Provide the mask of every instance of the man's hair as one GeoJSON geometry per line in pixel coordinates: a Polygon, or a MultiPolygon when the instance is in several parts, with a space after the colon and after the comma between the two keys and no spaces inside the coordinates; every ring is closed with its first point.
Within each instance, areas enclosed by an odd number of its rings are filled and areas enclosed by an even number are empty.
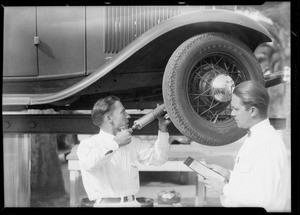
{"type": "Polygon", "coordinates": [[[120,101],[120,99],[116,96],[111,95],[101,99],[97,100],[93,107],[91,114],[91,118],[94,124],[98,126],[99,128],[102,123],[104,118],[104,115],[112,109],[112,107],[116,101],[120,101]]]}
{"type": "Polygon", "coordinates": [[[243,107],[244,105],[247,111],[252,106],[258,108],[260,117],[265,118],[266,118],[268,114],[269,96],[269,95],[266,88],[260,83],[256,81],[250,80],[252,81],[246,81],[241,83],[234,88],[233,93],[235,95],[241,99],[243,107]]]}

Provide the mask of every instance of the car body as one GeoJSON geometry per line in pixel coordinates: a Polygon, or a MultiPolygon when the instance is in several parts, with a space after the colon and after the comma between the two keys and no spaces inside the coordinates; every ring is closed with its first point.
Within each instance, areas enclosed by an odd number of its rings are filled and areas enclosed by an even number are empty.
{"type": "Polygon", "coordinates": [[[4,7],[3,96],[3,110],[47,109],[52,108],[56,110],[90,110],[97,99],[110,94],[119,96],[126,109],[151,109],[156,107],[157,103],[164,103],[173,123],[181,133],[195,141],[208,145],[220,145],[227,144],[241,137],[245,133],[237,128],[230,115],[230,98],[232,87],[244,80],[253,79],[268,85],[261,72],[253,53],[260,44],[271,41],[270,36],[265,28],[257,22],[235,11],[216,9],[209,9],[205,6],[75,6],[43,7],[4,7]],[[194,66],[209,61],[206,66],[202,66],[203,79],[197,81],[195,69],[190,67],[189,72],[184,72],[184,64],[191,61],[194,66]],[[204,111],[200,114],[193,105],[194,99],[203,103],[204,111]],[[191,97],[193,92],[209,91],[207,100],[202,96],[191,97]],[[192,60],[192,52],[206,52],[192,60]],[[227,70],[238,70],[239,75],[230,74],[227,70]],[[197,49],[190,51],[189,47],[195,43],[197,49]],[[254,62],[255,66],[247,65],[247,61],[254,62]],[[208,106],[212,103],[216,105],[215,109],[208,106]],[[180,61],[179,70],[174,65],[180,61]],[[192,90],[184,89],[189,85],[192,90]],[[222,61],[222,66],[217,64],[222,61]]]}

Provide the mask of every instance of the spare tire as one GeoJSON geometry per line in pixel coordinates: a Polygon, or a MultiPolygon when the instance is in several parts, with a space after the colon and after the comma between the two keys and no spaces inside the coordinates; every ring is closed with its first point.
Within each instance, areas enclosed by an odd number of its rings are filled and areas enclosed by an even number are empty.
{"type": "Polygon", "coordinates": [[[176,128],[184,135],[190,138],[191,140],[201,144],[214,146],[225,145],[233,142],[245,135],[245,130],[238,128],[231,114],[231,108],[230,104],[232,91],[235,86],[244,81],[252,79],[264,84],[263,74],[259,65],[253,53],[245,44],[229,35],[218,33],[205,33],[193,37],[184,42],[177,48],[168,61],[164,74],[163,81],[163,97],[167,112],[176,128]]]}

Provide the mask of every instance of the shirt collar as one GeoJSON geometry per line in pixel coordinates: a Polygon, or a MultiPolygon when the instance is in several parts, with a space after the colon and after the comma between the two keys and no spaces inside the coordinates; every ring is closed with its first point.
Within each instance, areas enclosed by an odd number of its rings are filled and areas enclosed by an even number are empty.
{"type": "Polygon", "coordinates": [[[254,133],[262,130],[263,131],[265,126],[271,125],[270,124],[270,122],[268,118],[265,119],[258,123],[254,125],[249,129],[251,134],[254,132],[254,133]]]}
{"type": "Polygon", "coordinates": [[[113,140],[113,139],[115,136],[106,132],[102,130],[100,130],[99,135],[104,138],[109,140],[113,140]]]}

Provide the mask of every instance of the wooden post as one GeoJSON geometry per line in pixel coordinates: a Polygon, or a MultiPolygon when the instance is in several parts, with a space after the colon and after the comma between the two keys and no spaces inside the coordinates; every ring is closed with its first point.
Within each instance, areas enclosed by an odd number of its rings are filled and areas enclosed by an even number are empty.
{"type": "Polygon", "coordinates": [[[31,153],[30,134],[4,134],[3,140],[4,168],[4,189],[5,203],[5,207],[30,207],[30,183],[31,153]]]}
{"type": "Polygon", "coordinates": [[[204,207],[206,204],[206,187],[205,187],[203,182],[204,178],[204,177],[200,176],[202,175],[197,174],[196,181],[196,193],[195,206],[198,207],[204,207]]]}
{"type": "Polygon", "coordinates": [[[70,171],[70,207],[78,207],[80,202],[79,195],[79,184],[80,172],[75,170],[71,170],[73,171],[70,171]]]}

